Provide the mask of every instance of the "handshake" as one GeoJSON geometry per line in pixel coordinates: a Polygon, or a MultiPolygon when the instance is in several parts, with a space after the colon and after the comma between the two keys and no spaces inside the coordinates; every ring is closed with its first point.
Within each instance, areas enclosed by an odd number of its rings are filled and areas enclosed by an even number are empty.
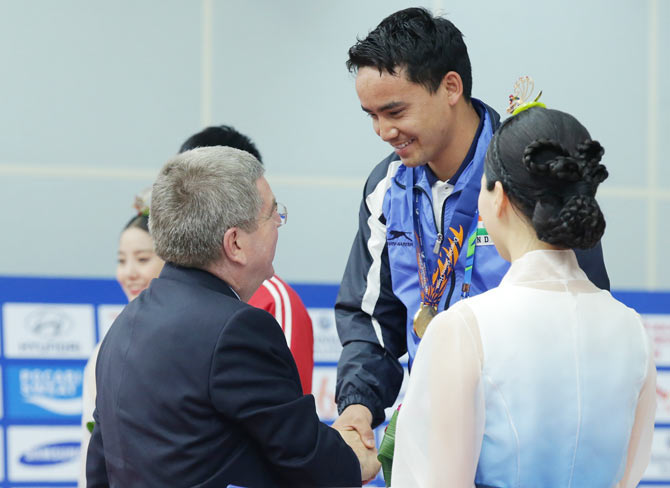
{"type": "Polygon", "coordinates": [[[372,415],[368,408],[362,405],[355,404],[347,407],[333,424],[332,427],[337,430],[345,441],[355,453],[359,461],[361,468],[361,476],[364,484],[368,483],[376,476],[380,469],[381,465],[377,458],[378,453],[375,444],[374,434],[371,428],[372,415]]]}

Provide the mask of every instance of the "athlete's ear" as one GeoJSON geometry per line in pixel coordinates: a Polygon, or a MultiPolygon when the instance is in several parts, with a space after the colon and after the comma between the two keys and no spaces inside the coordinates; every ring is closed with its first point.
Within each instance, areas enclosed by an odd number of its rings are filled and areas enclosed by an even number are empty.
{"type": "Polygon", "coordinates": [[[441,84],[440,89],[446,89],[448,98],[448,103],[452,106],[456,104],[461,98],[463,94],[463,84],[462,80],[460,76],[457,72],[453,71],[449,71],[444,76],[441,84]]]}

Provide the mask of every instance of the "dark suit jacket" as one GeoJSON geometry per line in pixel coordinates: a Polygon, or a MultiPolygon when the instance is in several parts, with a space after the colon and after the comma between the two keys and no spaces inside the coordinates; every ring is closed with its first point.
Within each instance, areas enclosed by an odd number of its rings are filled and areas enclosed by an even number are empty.
{"type": "Polygon", "coordinates": [[[205,271],[179,267],[166,263],[160,277],[124,309],[112,326],[101,346],[96,369],[97,396],[94,417],[96,423],[88,449],[87,478],[89,487],[225,487],[230,484],[248,487],[361,486],[360,463],[337,432],[318,420],[313,395],[303,396],[298,372],[280,327],[270,314],[240,301],[226,283],[205,271]]]}

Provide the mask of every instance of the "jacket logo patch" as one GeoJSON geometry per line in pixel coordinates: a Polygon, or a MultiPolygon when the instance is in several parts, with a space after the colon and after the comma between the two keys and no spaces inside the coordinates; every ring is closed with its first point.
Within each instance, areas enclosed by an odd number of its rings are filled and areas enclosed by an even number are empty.
{"type": "Polygon", "coordinates": [[[406,232],[388,229],[387,242],[389,246],[395,246],[410,247],[414,245],[411,236],[411,232],[406,232]]]}
{"type": "Polygon", "coordinates": [[[400,238],[404,238],[408,241],[411,242],[411,237],[409,236],[409,232],[405,232],[392,230],[389,230],[389,236],[388,241],[396,240],[400,238]]]}

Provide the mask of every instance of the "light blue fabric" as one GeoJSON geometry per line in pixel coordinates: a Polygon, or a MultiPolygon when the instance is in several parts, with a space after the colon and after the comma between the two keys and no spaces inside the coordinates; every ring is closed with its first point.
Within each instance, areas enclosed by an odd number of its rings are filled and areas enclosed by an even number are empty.
{"type": "Polygon", "coordinates": [[[649,352],[640,321],[634,311],[615,301],[608,292],[582,293],[558,292],[508,284],[505,277],[500,287],[469,302],[477,318],[485,357],[482,378],[486,402],[484,435],[475,482],[496,487],[566,487],[579,488],[610,487],[620,480],[625,469],[628,445],[638,398],[647,370],[649,352]]]}

